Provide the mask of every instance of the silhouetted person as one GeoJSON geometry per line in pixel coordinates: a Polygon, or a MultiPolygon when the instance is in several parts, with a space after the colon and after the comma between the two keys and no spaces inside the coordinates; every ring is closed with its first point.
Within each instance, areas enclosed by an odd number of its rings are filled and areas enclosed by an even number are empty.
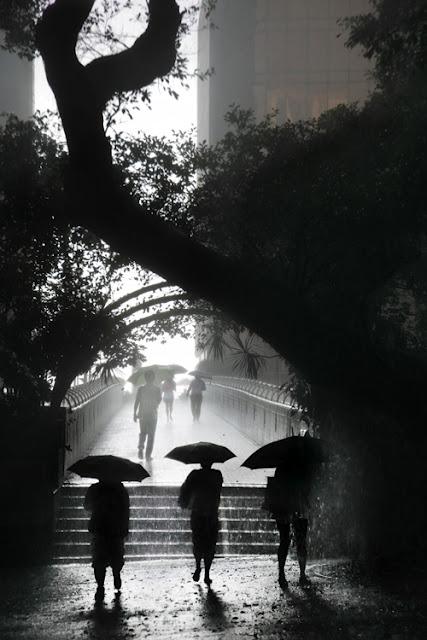
{"type": "Polygon", "coordinates": [[[221,472],[210,467],[212,463],[202,462],[201,469],[191,471],[180,490],[179,505],[183,508],[191,508],[191,525],[194,557],[196,562],[196,567],[193,577],[193,581],[198,581],[200,577],[202,557],[204,561],[204,581],[206,585],[211,585],[210,570],[215,552],[219,529],[218,510],[223,480],[221,472]]]}
{"type": "Polygon", "coordinates": [[[163,381],[161,389],[163,394],[163,400],[165,404],[167,422],[172,421],[172,415],[174,399],[174,393],[176,389],[176,384],[174,380],[172,374],[163,381]]]}
{"type": "Polygon", "coordinates": [[[299,584],[302,586],[310,584],[306,576],[307,544],[306,544],[311,493],[315,469],[313,464],[304,463],[300,460],[292,460],[281,466],[277,467],[274,477],[270,479],[267,488],[265,506],[272,514],[275,520],[280,537],[278,553],[279,583],[282,588],[286,588],[288,584],[285,575],[285,566],[290,544],[290,534],[292,529],[295,541],[300,572],[299,584]]]}
{"type": "Polygon", "coordinates": [[[191,408],[193,419],[193,421],[199,421],[201,412],[201,408],[203,397],[203,393],[206,389],[206,386],[203,380],[199,375],[195,375],[187,390],[187,396],[190,395],[191,408]]]}
{"type": "Polygon", "coordinates": [[[155,373],[150,370],[145,373],[146,384],[138,388],[134,406],[134,422],[139,418],[140,430],[138,450],[139,457],[143,457],[145,444],[147,440],[146,455],[146,459],[151,460],[158,414],[158,407],[161,401],[161,392],[159,387],[154,384],[155,373]]]}
{"type": "Polygon", "coordinates": [[[88,529],[92,536],[92,564],[98,588],[97,597],[103,595],[106,569],[109,565],[112,569],[115,589],[121,590],[121,578],[120,573],[124,563],[124,539],[129,533],[129,494],[121,482],[110,482],[106,480],[100,480],[99,482],[90,486],[86,494],[83,507],[91,513],[88,529]]]}

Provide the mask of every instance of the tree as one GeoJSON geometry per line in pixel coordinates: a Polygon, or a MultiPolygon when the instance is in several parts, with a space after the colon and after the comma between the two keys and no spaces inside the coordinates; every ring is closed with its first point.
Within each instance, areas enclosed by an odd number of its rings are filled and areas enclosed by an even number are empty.
{"type": "Polygon", "coordinates": [[[0,131],[0,257],[0,372],[3,404],[13,402],[17,408],[33,407],[49,401],[52,407],[59,406],[75,376],[90,370],[100,360],[110,367],[134,362],[143,357],[142,326],[145,330],[144,343],[160,335],[187,334],[186,320],[196,313],[200,315],[206,312],[206,306],[141,270],[137,275],[143,286],[118,299],[113,295],[133,267],[82,228],[71,226],[65,219],[61,173],[64,159],[62,148],[47,134],[43,121],[23,122],[11,117],[0,131]]]}

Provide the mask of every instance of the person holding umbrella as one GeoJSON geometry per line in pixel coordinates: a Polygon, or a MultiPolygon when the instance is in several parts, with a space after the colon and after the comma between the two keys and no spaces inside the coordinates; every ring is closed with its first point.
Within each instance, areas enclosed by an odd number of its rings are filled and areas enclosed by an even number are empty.
{"type": "Polygon", "coordinates": [[[270,512],[276,523],[280,538],[278,553],[279,584],[282,589],[287,589],[288,583],[285,574],[285,566],[290,544],[291,529],[295,540],[300,573],[299,582],[300,586],[307,586],[311,583],[306,575],[307,547],[307,536],[309,516],[313,489],[318,465],[326,459],[323,442],[316,438],[312,438],[307,431],[305,436],[293,436],[267,444],[253,453],[242,465],[251,468],[261,468],[276,467],[275,476],[268,479],[264,504],[264,508],[270,512]]]}
{"type": "Polygon", "coordinates": [[[200,463],[201,468],[190,472],[180,489],[178,504],[182,507],[191,509],[191,515],[190,522],[192,534],[193,550],[196,565],[192,580],[198,582],[201,572],[201,561],[204,560],[204,581],[207,586],[211,586],[210,570],[215,554],[219,530],[218,511],[223,481],[223,477],[220,471],[211,468],[214,462],[223,462],[235,456],[230,450],[225,447],[205,442],[201,442],[174,448],[166,457],[180,461],[187,464],[200,463]]]}
{"type": "Polygon", "coordinates": [[[157,414],[161,399],[161,391],[159,387],[154,384],[155,375],[154,371],[149,369],[145,373],[145,378],[146,384],[138,388],[134,405],[134,423],[139,419],[140,431],[138,449],[139,457],[143,457],[144,453],[145,442],[147,442],[146,455],[146,460],[151,460],[158,414],[157,414]]]}
{"type": "Polygon", "coordinates": [[[113,574],[114,586],[116,590],[121,590],[121,571],[124,564],[124,540],[129,532],[129,494],[121,482],[100,478],[99,482],[90,486],[86,494],[84,502],[84,508],[91,513],[88,529],[92,536],[92,565],[98,587],[97,592],[98,598],[104,594],[104,584],[107,566],[111,566],[113,574]]]}
{"type": "Polygon", "coordinates": [[[84,501],[84,508],[91,513],[88,529],[92,536],[92,565],[98,588],[96,594],[97,599],[101,599],[104,594],[104,584],[107,566],[111,566],[113,574],[114,586],[118,592],[121,588],[121,570],[124,564],[124,540],[129,532],[129,495],[121,481],[140,481],[149,476],[147,472],[142,466],[127,459],[109,455],[88,456],[74,463],[69,470],[83,477],[99,478],[99,482],[92,485],[87,490],[84,501]]]}

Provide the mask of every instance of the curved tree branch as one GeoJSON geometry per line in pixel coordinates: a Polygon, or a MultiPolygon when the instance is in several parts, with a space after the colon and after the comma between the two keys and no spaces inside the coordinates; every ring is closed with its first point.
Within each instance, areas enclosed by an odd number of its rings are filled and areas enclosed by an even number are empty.
{"type": "Polygon", "coordinates": [[[136,298],[145,293],[153,292],[166,287],[171,287],[175,286],[163,281],[155,284],[145,286],[130,293],[110,303],[103,308],[103,312],[109,312],[131,300],[136,298]]]}
{"type": "Polygon", "coordinates": [[[147,310],[151,307],[160,304],[165,304],[171,302],[186,301],[188,300],[188,296],[184,294],[174,294],[176,295],[165,296],[154,298],[150,300],[146,301],[127,310],[116,316],[117,320],[122,320],[138,312],[147,310]]]}
{"type": "Polygon", "coordinates": [[[151,84],[158,77],[167,74],[174,64],[176,56],[176,39],[182,16],[179,10],[175,0],[149,0],[149,11],[150,21],[145,33],[140,36],[131,47],[117,54],[98,58],[87,65],[86,69],[91,82],[95,86],[99,97],[100,103],[104,105],[115,93],[133,91],[151,84]]]}

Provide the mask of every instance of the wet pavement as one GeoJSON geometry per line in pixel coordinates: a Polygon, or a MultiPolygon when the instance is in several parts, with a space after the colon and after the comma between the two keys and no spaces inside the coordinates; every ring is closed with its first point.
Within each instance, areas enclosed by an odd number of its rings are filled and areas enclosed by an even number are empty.
{"type": "Polygon", "coordinates": [[[424,640],[427,636],[427,620],[423,593],[402,589],[397,594],[372,586],[364,586],[351,579],[346,562],[325,562],[311,563],[308,573],[312,580],[311,588],[304,590],[297,585],[296,563],[291,561],[288,576],[290,584],[287,592],[282,592],[276,582],[276,563],[274,558],[244,557],[238,559],[216,559],[212,572],[213,583],[210,591],[202,582],[195,584],[191,578],[192,565],[189,560],[128,562],[123,571],[123,587],[120,595],[115,595],[110,574],[107,574],[105,597],[101,604],[94,601],[94,583],[90,566],[74,565],[26,569],[2,570],[0,586],[0,639],[5,640],[70,640],[84,638],[95,640],[129,640],[134,638],[164,640],[178,637],[182,640],[219,638],[224,640],[243,639],[323,640],[348,639],[386,640],[424,640]]]}
{"type": "MultiPolygon", "coordinates": [[[[266,475],[272,475],[271,470],[249,470],[240,466],[243,461],[260,446],[248,438],[232,425],[216,415],[204,404],[202,410],[200,422],[194,423],[191,416],[189,399],[177,399],[174,404],[173,422],[167,423],[165,414],[164,403],[160,404],[152,461],[140,460],[151,476],[144,481],[144,485],[181,485],[194,465],[186,465],[163,457],[176,446],[199,441],[208,441],[228,446],[237,456],[221,465],[213,465],[222,470],[225,485],[266,485],[266,475]]],[[[114,454],[138,461],[137,452],[139,424],[133,421],[133,402],[128,401],[113,417],[99,435],[95,443],[83,455],[93,455],[114,454]]],[[[74,474],[69,474],[67,482],[87,484],[89,480],[80,478],[74,474]]]]}

